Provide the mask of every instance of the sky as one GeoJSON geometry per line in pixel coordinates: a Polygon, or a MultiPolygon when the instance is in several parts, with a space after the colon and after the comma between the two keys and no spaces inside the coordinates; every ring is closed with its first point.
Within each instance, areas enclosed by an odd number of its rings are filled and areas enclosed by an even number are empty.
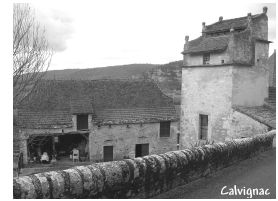
{"type": "Polygon", "coordinates": [[[184,43],[185,35],[189,35],[190,40],[197,38],[201,34],[202,22],[209,24],[216,22],[221,15],[225,19],[245,16],[250,12],[254,14],[262,13],[263,6],[268,6],[269,30],[269,40],[275,42],[270,47],[270,54],[272,53],[276,42],[276,35],[275,31],[276,19],[276,6],[272,3],[241,3],[233,1],[223,1],[216,2],[212,1],[158,0],[103,0],[99,1],[49,1],[31,1],[31,5],[34,9],[38,20],[45,29],[47,38],[51,47],[55,50],[49,70],[54,70],[80,68],[91,68],[136,63],[143,63],[162,64],[182,59],[181,53],[184,43]]]}

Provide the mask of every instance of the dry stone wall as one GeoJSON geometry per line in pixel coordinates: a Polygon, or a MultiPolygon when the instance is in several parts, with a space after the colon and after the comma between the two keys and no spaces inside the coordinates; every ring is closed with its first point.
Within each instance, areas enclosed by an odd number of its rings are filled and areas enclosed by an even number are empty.
{"type": "Polygon", "coordinates": [[[199,147],[177,151],[173,151],[157,155],[151,155],[140,158],[129,159],[118,161],[99,163],[86,166],[80,166],[65,170],[47,172],[16,178],[13,181],[13,197],[16,198],[148,198],[207,175],[241,160],[246,159],[259,152],[271,148],[275,132],[268,132],[270,133],[260,135],[250,138],[238,139],[221,143],[199,147]]]}

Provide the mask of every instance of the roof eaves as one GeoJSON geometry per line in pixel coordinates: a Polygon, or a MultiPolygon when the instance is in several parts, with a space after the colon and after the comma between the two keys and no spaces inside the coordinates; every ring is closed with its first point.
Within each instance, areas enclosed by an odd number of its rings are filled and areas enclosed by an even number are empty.
{"type": "Polygon", "coordinates": [[[183,65],[182,68],[190,68],[205,67],[216,67],[231,66],[237,66],[250,67],[253,65],[249,63],[244,63],[232,62],[228,62],[230,63],[218,64],[214,64],[198,65],[189,65],[187,66],[183,65]]]}
{"type": "Polygon", "coordinates": [[[196,54],[194,55],[208,53],[215,52],[213,53],[221,52],[225,51],[227,48],[227,44],[225,47],[221,48],[212,49],[208,50],[203,50],[199,51],[195,50],[196,51],[192,50],[194,51],[182,52],[185,54],[189,54],[193,55],[196,54]]]}
{"type": "MultiPolygon", "coordinates": [[[[214,33],[231,32],[229,31],[231,30],[228,28],[223,29],[219,29],[204,31],[203,33],[209,34],[214,33]]],[[[237,31],[242,30],[243,30],[247,28],[247,26],[237,26],[233,28],[237,31]]]]}
{"type": "Polygon", "coordinates": [[[254,38],[256,41],[264,43],[269,43],[267,44],[272,43],[274,42],[270,41],[264,39],[258,38],[254,38]]]}

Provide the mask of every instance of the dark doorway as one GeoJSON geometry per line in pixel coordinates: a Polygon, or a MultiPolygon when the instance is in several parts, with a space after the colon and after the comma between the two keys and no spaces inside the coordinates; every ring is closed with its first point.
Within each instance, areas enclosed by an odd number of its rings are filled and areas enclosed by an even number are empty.
{"type": "Polygon", "coordinates": [[[39,160],[41,156],[46,151],[51,161],[53,153],[53,141],[52,136],[36,136],[34,137],[30,137],[27,142],[29,144],[27,145],[28,151],[28,155],[30,159],[30,160],[39,162],[39,160]]]}
{"type": "Polygon", "coordinates": [[[113,161],[113,146],[104,146],[103,149],[103,158],[104,162],[111,161],[113,161]]]}
{"type": "Polygon", "coordinates": [[[148,155],[149,155],[149,144],[136,144],[135,157],[142,157],[148,155]]]}
{"type": "Polygon", "coordinates": [[[75,148],[79,150],[79,154],[83,159],[83,157],[87,158],[89,153],[89,146],[88,142],[89,134],[66,134],[64,135],[60,135],[56,144],[56,148],[58,156],[58,157],[63,158],[63,157],[68,158],[72,154],[72,150],[75,148]]]}
{"type": "Polygon", "coordinates": [[[77,115],[77,130],[87,130],[88,128],[88,115],[83,115],[83,114],[81,115],[77,115]]]}

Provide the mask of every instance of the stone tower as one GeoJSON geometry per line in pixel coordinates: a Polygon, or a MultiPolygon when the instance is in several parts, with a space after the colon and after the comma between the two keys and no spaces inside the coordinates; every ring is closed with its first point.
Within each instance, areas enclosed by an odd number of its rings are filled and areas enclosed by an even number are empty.
{"type": "Polygon", "coordinates": [[[269,48],[267,7],[264,7],[262,13],[254,15],[250,13],[243,17],[225,20],[221,16],[218,21],[210,25],[206,25],[202,22],[202,35],[196,39],[189,41],[189,36],[185,36],[185,42],[183,54],[182,83],[181,116],[181,137],[182,146],[185,147],[199,140],[206,140],[223,141],[228,138],[243,137],[252,133],[260,132],[266,128],[257,125],[253,122],[246,123],[251,125],[252,129],[244,128],[245,136],[239,135],[240,123],[239,116],[236,112],[239,106],[252,107],[262,106],[265,100],[268,96],[268,76],[267,63],[269,48]]]}

